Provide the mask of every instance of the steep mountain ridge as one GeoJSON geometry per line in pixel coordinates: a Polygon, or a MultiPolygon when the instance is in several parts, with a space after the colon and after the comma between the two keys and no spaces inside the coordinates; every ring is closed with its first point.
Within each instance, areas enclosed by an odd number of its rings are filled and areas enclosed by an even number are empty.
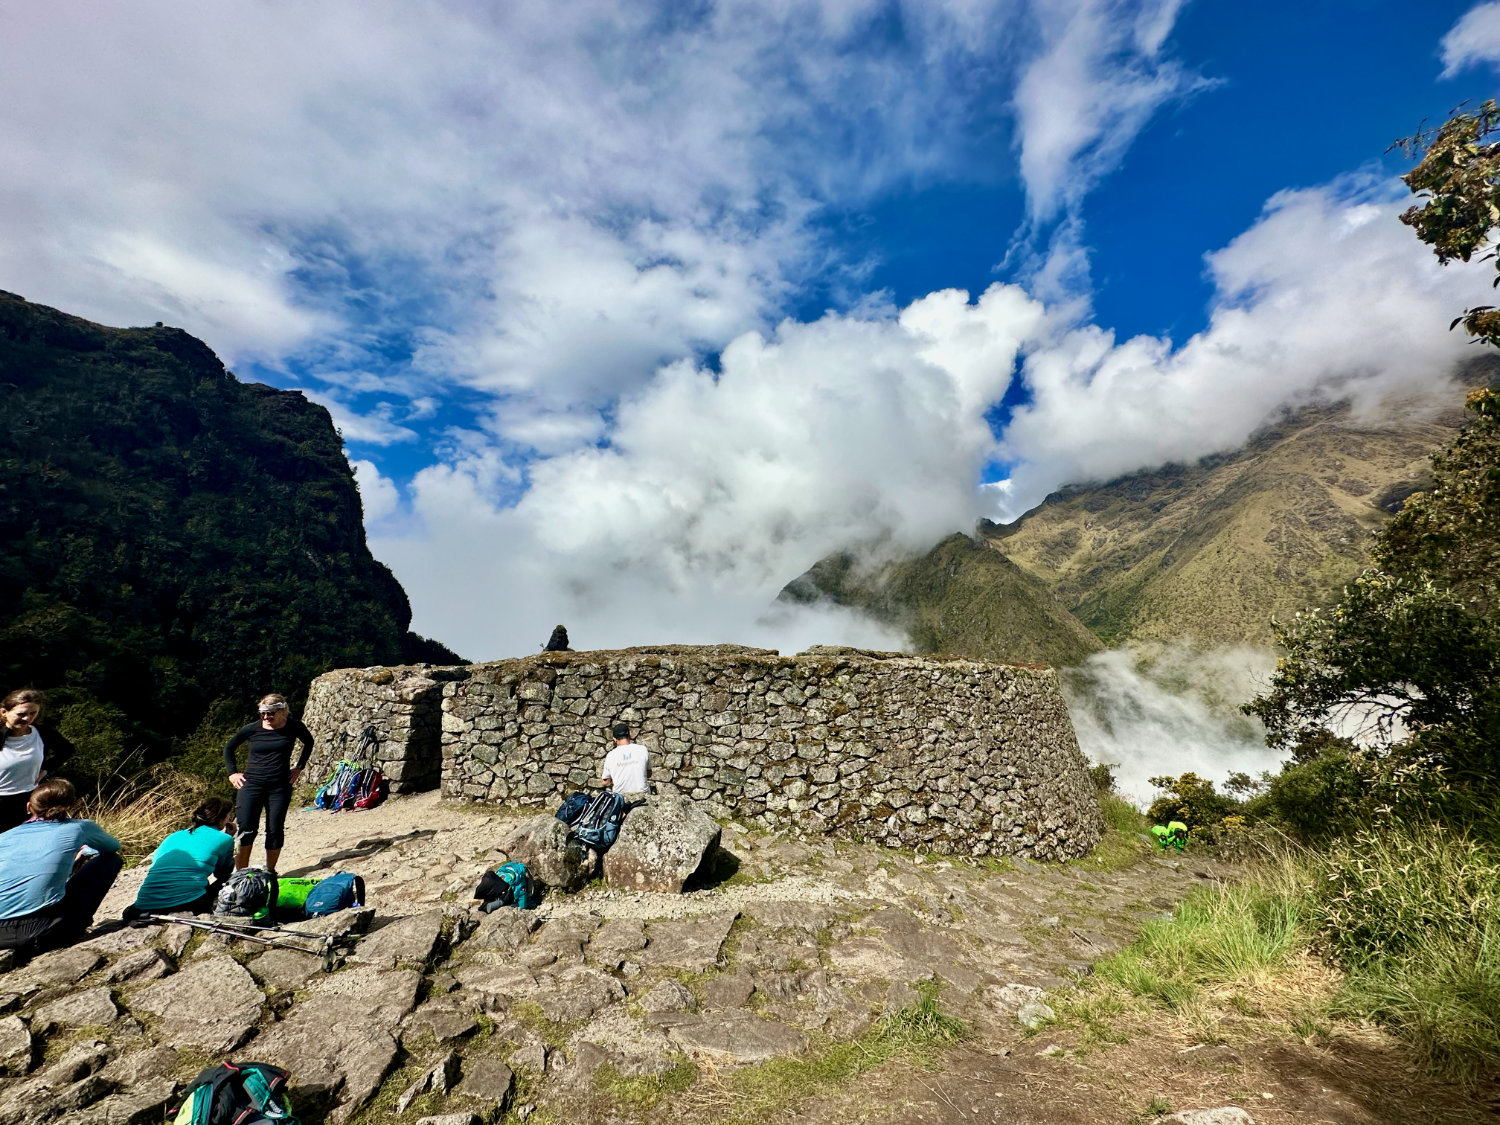
{"type": "Polygon", "coordinates": [[[1370,535],[1427,478],[1430,454],[1449,440],[1462,420],[1458,407],[1427,419],[1408,419],[1378,429],[1359,424],[1345,408],[1304,409],[1258,432],[1243,449],[1185,466],[1169,466],[1098,485],[1061,490],[1008,527],[985,522],[979,531],[996,549],[1053,588],[1065,604],[1105,642],[1191,638],[1207,643],[1270,643],[1270,618],[1327,603],[1366,562],[1370,535]]]}
{"type": "Polygon", "coordinates": [[[5,388],[6,422],[0,431],[0,638],[5,684],[58,688],[64,716],[93,738],[97,769],[108,769],[107,757],[140,745],[155,753],[193,728],[219,700],[238,714],[266,690],[296,696],[316,674],[334,667],[453,657],[446,649],[408,632],[410,606],[396,578],[367,550],[358,489],[330,415],[300,394],[238,381],[204,343],[173,327],[109,329],[0,291],[0,385],[5,388]]]}
{"type": "Polygon", "coordinates": [[[862,568],[853,553],[824,559],[785,588],[782,597],[804,603],[826,598],[907,630],[917,651],[1072,664],[1103,645],[1189,638],[1205,644],[1269,644],[1271,617],[1329,603],[1366,562],[1371,533],[1427,480],[1431,453],[1448,442],[1464,419],[1458,395],[1451,409],[1411,411],[1389,422],[1373,423],[1354,417],[1348,407],[1303,408],[1260,430],[1241,449],[1197,462],[1130,474],[1108,482],[1064,487],[1009,526],[981,520],[975,540],[954,535],[926,554],[862,568]],[[985,544],[1011,568],[978,560],[976,544],[985,544]]]}

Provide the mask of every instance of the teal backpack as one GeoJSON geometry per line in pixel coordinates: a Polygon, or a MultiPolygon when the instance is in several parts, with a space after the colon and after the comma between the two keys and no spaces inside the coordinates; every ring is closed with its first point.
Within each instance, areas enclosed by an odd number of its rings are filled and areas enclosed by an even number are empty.
{"type": "Polygon", "coordinates": [[[268,1064],[253,1062],[237,1064],[227,1061],[221,1065],[203,1070],[186,1089],[170,1125],[301,1125],[293,1114],[285,1092],[288,1079],[287,1071],[268,1064]]]}
{"type": "Polygon", "coordinates": [[[476,888],[474,897],[483,901],[483,910],[487,913],[505,906],[514,906],[521,909],[533,909],[538,903],[539,897],[536,886],[524,863],[511,860],[492,871],[487,871],[476,888]]]}

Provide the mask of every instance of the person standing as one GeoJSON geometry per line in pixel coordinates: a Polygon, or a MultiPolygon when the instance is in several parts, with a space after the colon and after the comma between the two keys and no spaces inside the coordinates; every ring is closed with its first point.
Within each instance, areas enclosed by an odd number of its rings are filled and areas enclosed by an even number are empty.
{"type": "Polygon", "coordinates": [[[0,702],[0,715],[4,722],[4,746],[0,753],[0,833],[13,829],[28,818],[27,806],[33,790],[42,779],[57,770],[74,752],[74,746],[56,730],[38,725],[45,709],[46,695],[41,690],[27,688],[13,691],[0,702]]]}
{"type": "Polygon", "coordinates": [[[73,818],[79,800],[72,782],[56,776],[40,783],[28,798],[29,820],[0,835],[0,948],[15,949],[22,958],[79,941],[92,923],[94,915],[121,870],[120,843],[91,820],[73,818]],[[75,869],[75,861],[85,846],[97,853],[75,869]]]}
{"type": "Polygon", "coordinates": [[[267,869],[275,872],[284,841],[284,824],[294,788],[308,762],[314,741],[304,723],[291,716],[285,698],[277,693],[265,696],[258,705],[259,720],[240,729],[224,747],[224,760],[231,784],[238,790],[236,806],[239,846],[233,863],[236,870],[248,867],[263,810],[266,823],[264,844],[267,869]],[[242,742],[249,747],[244,772],[238,770],[234,751],[242,742]],[[303,746],[296,766],[291,766],[291,752],[298,742],[303,746]]]}
{"type": "Polygon", "coordinates": [[[218,885],[230,877],[234,856],[234,804],[223,797],[213,797],[195,809],[190,826],[167,836],[151,856],[149,869],[132,906],[126,908],[122,916],[128,922],[148,913],[170,913],[186,911],[196,914],[209,913],[213,908],[218,885]]]}
{"type": "Polygon", "coordinates": [[[605,757],[602,769],[602,784],[624,797],[645,796],[648,792],[649,752],[647,748],[631,740],[629,726],[624,723],[616,723],[612,729],[615,746],[605,757]]]}

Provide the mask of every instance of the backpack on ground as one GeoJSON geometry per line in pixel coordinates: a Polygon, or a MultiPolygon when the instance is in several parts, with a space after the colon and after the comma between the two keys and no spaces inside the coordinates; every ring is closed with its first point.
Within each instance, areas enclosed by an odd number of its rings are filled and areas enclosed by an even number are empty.
{"type": "Polygon", "coordinates": [[[362,768],[360,764],[348,759],[341,759],[334,767],[327,780],[317,792],[313,803],[316,808],[332,811],[353,806],[359,778],[362,768]]]}
{"type": "Polygon", "coordinates": [[[479,883],[473,897],[484,902],[483,910],[487,913],[504,906],[514,906],[521,909],[533,909],[537,904],[539,898],[536,885],[524,863],[511,860],[492,871],[487,871],[479,883]]]}
{"type": "Polygon", "coordinates": [[[375,807],[383,801],[387,793],[387,784],[379,767],[371,766],[361,771],[356,782],[353,807],[362,810],[375,807]]]}
{"type": "Polygon", "coordinates": [[[172,1125],[299,1125],[286,1096],[288,1073],[280,1068],[259,1062],[226,1063],[203,1070],[186,1089],[171,1119],[172,1125]]]}
{"type": "Polygon", "coordinates": [[[612,790],[604,790],[592,798],[587,808],[572,826],[572,835],[591,849],[603,853],[616,841],[627,808],[623,796],[612,790]]]}
{"type": "Polygon", "coordinates": [[[570,826],[574,824],[586,811],[591,801],[591,795],[586,792],[580,791],[569,794],[555,814],[557,819],[570,826]]]}
{"type": "Polygon", "coordinates": [[[213,911],[214,915],[224,915],[263,921],[269,918],[270,912],[278,897],[277,876],[268,870],[260,868],[246,868],[235,871],[227,882],[220,888],[213,911]]]}
{"type": "Polygon", "coordinates": [[[352,873],[341,872],[317,881],[316,885],[309,891],[303,904],[304,916],[310,918],[331,914],[341,910],[365,905],[365,886],[362,878],[352,873]]]}
{"type": "Polygon", "coordinates": [[[305,917],[305,903],[310,893],[320,882],[318,878],[304,877],[293,878],[278,877],[276,885],[277,891],[273,909],[279,915],[300,918],[305,917]]]}

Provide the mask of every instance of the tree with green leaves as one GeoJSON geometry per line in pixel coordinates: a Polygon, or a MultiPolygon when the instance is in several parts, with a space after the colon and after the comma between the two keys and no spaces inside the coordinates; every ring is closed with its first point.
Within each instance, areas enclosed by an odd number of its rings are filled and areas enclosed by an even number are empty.
{"type": "MultiPolygon", "coordinates": [[[[1310,611],[1275,627],[1285,651],[1267,692],[1246,706],[1266,723],[1271,745],[1292,750],[1301,761],[1315,755],[1297,750],[1327,745],[1333,727],[1388,759],[1439,766],[1451,783],[1470,788],[1500,786],[1500,395],[1490,386],[1468,395],[1470,422],[1448,447],[1433,456],[1433,485],[1414,495],[1377,537],[1371,567],[1346,589],[1341,600],[1327,612],[1310,611]]],[[[1500,140],[1500,107],[1488,100],[1477,111],[1457,113],[1438,129],[1403,143],[1422,160],[1403,180],[1423,200],[1400,216],[1444,263],[1480,257],[1500,264],[1491,240],[1500,223],[1500,140]]],[[[1467,309],[1454,322],[1482,342],[1500,346],[1500,310],[1486,306],[1467,309]]]]}

